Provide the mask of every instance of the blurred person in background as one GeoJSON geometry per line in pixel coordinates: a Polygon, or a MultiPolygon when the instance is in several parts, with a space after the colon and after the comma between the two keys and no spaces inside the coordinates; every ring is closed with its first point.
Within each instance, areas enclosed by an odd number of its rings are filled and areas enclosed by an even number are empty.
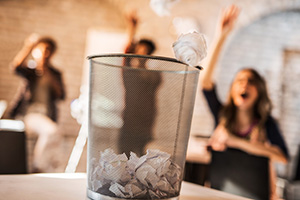
{"type": "MultiPolygon", "coordinates": [[[[226,104],[220,102],[216,92],[216,86],[212,77],[222,48],[226,39],[234,27],[240,13],[240,9],[233,5],[224,10],[219,22],[218,27],[213,46],[207,60],[206,66],[202,80],[202,89],[214,118],[216,127],[209,143],[212,149],[218,151],[223,151],[228,147],[236,148],[254,155],[268,157],[272,161],[287,163],[289,157],[287,148],[277,123],[271,115],[271,111],[272,107],[270,99],[268,95],[265,80],[261,77],[257,71],[251,68],[244,68],[237,73],[232,83],[226,104]]],[[[271,199],[276,199],[276,176],[274,171],[270,162],[271,186],[271,199]]]]}
{"type": "Polygon", "coordinates": [[[127,17],[128,27],[129,28],[128,35],[128,40],[127,45],[125,51],[125,53],[129,53],[143,55],[150,55],[154,52],[156,48],[154,43],[152,40],[146,39],[141,39],[137,41],[136,40],[136,31],[138,26],[139,20],[137,16],[136,11],[132,11],[127,17]]]}
{"type": "Polygon", "coordinates": [[[65,99],[65,91],[61,72],[53,67],[50,61],[57,47],[55,42],[52,38],[46,37],[40,37],[36,34],[32,34],[26,39],[22,48],[16,55],[11,63],[11,68],[16,74],[22,78],[22,82],[10,112],[10,117],[23,120],[25,124],[27,134],[36,134],[38,137],[33,154],[33,172],[45,172],[53,170],[56,167],[57,163],[51,163],[55,156],[58,157],[60,156],[50,152],[55,151],[53,147],[57,146],[57,138],[59,137],[57,133],[57,101],[65,99]]]}
{"type": "MultiPolygon", "coordinates": [[[[146,66],[147,59],[135,58],[124,58],[124,66],[127,67],[137,68],[137,70],[129,70],[123,69],[122,74],[123,82],[125,90],[125,107],[123,113],[123,119],[124,123],[120,131],[119,148],[120,153],[124,152],[129,156],[130,150],[140,156],[144,154],[146,145],[153,139],[153,127],[157,111],[156,98],[157,91],[162,79],[160,73],[151,73],[143,69],[147,69],[147,64],[146,66]]],[[[138,24],[138,20],[135,10],[127,16],[129,32],[127,46],[124,53],[128,53],[142,55],[151,55],[155,50],[155,45],[151,40],[143,39],[136,41],[136,37],[135,35],[138,24]]]]}

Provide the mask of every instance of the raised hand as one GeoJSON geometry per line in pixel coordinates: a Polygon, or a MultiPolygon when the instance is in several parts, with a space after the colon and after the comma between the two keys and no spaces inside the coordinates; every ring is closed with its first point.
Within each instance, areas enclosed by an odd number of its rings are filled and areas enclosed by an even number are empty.
{"type": "Polygon", "coordinates": [[[232,5],[223,10],[222,14],[219,20],[219,31],[223,34],[227,34],[233,29],[238,18],[240,12],[240,8],[234,5],[232,5]]]}
{"type": "Polygon", "coordinates": [[[24,42],[24,46],[32,46],[39,40],[40,36],[36,33],[33,33],[31,34],[26,38],[24,42]]]}
{"type": "Polygon", "coordinates": [[[22,64],[29,55],[34,46],[38,41],[39,37],[39,35],[35,33],[33,33],[27,37],[24,42],[24,44],[21,50],[19,51],[10,64],[10,66],[11,70],[15,70],[16,68],[22,64]]]}
{"type": "Polygon", "coordinates": [[[127,16],[126,16],[129,26],[134,27],[136,27],[138,24],[139,19],[138,21],[138,19],[136,10],[131,11],[127,16]]]}
{"type": "Polygon", "coordinates": [[[131,11],[130,13],[125,16],[127,20],[128,26],[128,38],[127,47],[126,49],[130,48],[130,46],[132,46],[134,42],[136,31],[139,19],[138,21],[138,18],[136,12],[136,10],[131,11]]]}
{"type": "Polygon", "coordinates": [[[222,14],[220,16],[217,28],[211,50],[208,53],[208,54],[205,65],[205,69],[204,73],[202,77],[202,88],[206,90],[211,90],[213,87],[214,83],[212,77],[218,60],[223,46],[226,39],[229,34],[234,27],[240,12],[240,10],[237,6],[233,5],[231,5],[231,6],[223,10],[222,14]]]}

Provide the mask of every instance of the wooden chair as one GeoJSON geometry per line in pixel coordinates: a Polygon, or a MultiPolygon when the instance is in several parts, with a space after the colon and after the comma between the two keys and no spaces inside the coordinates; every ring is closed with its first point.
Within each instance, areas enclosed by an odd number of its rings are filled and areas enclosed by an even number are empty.
{"type": "Polygon", "coordinates": [[[204,186],[205,182],[207,179],[208,169],[209,171],[209,165],[207,164],[194,163],[190,162],[186,162],[185,165],[184,176],[183,180],[189,182],[197,184],[202,185],[204,186]]]}
{"type": "Polygon", "coordinates": [[[295,160],[295,167],[292,172],[291,178],[290,180],[286,180],[285,193],[286,199],[289,200],[296,200],[300,199],[300,144],[298,147],[298,151],[295,160]]]}
{"type": "Polygon", "coordinates": [[[238,195],[253,199],[260,200],[265,200],[269,199],[270,194],[269,171],[269,159],[265,157],[254,156],[240,150],[236,149],[228,148],[225,152],[212,151],[212,157],[210,169],[210,183],[212,188],[238,195]]]}

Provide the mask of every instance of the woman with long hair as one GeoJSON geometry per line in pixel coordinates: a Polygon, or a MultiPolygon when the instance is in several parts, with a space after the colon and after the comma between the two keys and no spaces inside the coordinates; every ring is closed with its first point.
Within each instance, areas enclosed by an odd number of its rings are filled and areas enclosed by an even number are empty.
{"type": "Polygon", "coordinates": [[[222,151],[227,147],[234,147],[256,155],[269,157],[272,160],[286,163],[288,155],[287,149],[276,122],[271,116],[271,102],[268,96],[265,81],[254,69],[246,68],[239,71],[235,77],[231,87],[227,102],[223,106],[217,98],[214,85],[212,89],[203,88],[203,92],[207,99],[215,119],[217,126],[211,138],[210,143],[213,149],[222,151]]]}
{"type": "MultiPolygon", "coordinates": [[[[254,155],[267,157],[272,161],[286,163],[288,159],[288,151],[283,138],[278,127],[277,123],[271,115],[272,104],[269,98],[265,81],[256,70],[249,68],[241,69],[236,75],[232,83],[226,104],[221,104],[216,93],[216,87],[212,77],[223,45],[227,37],[233,28],[236,21],[239,15],[240,9],[233,5],[224,11],[220,19],[216,37],[211,51],[208,56],[202,81],[202,89],[211,111],[214,117],[216,127],[210,139],[209,144],[213,150],[222,151],[229,147],[239,149],[254,155]]],[[[271,183],[274,186],[274,171],[271,168],[270,172],[273,172],[271,183]]],[[[271,200],[274,193],[274,187],[272,187],[271,192],[271,200]]]]}

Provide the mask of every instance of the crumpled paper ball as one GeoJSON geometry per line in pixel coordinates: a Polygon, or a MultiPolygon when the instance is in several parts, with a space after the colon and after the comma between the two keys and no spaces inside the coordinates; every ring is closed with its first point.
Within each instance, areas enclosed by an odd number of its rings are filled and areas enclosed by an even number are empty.
{"type": "Polygon", "coordinates": [[[171,161],[171,155],[156,149],[148,149],[146,154],[140,157],[138,157],[133,151],[130,154],[129,160],[125,153],[116,155],[112,149],[107,149],[100,153],[100,159],[93,158],[90,163],[90,167],[91,174],[89,178],[90,185],[92,190],[108,196],[122,198],[126,198],[159,199],[167,197],[171,197],[178,196],[179,194],[182,172],[180,167],[171,161]]]}
{"type": "Polygon", "coordinates": [[[207,53],[207,46],[206,41],[203,34],[197,32],[193,32],[193,33],[182,34],[178,39],[173,45],[173,49],[176,59],[193,67],[198,66],[201,61],[206,57],[207,53]]]}
{"type": "Polygon", "coordinates": [[[174,3],[180,1],[178,0],[151,0],[150,2],[150,6],[153,10],[158,16],[165,16],[170,15],[170,9],[174,3]]]}

